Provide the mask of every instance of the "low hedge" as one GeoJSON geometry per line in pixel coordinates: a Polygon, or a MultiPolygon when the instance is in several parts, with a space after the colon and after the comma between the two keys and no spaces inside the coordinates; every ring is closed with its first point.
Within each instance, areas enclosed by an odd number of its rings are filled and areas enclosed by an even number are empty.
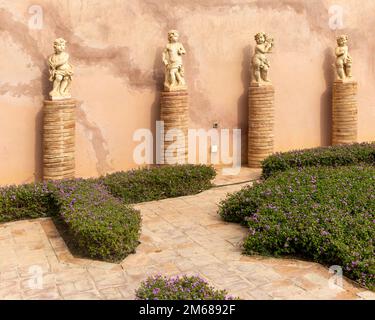
{"type": "Polygon", "coordinates": [[[140,212],[109,194],[104,185],[92,180],[73,180],[54,183],[56,200],[60,208],[60,217],[66,227],[67,232],[74,240],[74,244],[80,251],[85,253],[90,257],[114,262],[122,260],[129,254],[134,252],[139,243],[138,240],[140,235],[141,221],[140,212]]]}
{"type": "Polygon", "coordinates": [[[55,182],[29,184],[17,186],[0,187],[0,223],[18,220],[53,216],[56,222],[61,222],[74,247],[78,249],[80,253],[89,257],[110,261],[118,261],[134,251],[138,243],[141,222],[140,213],[127,204],[192,194],[208,189],[211,185],[211,180],[216,174],[214,168],[207,166],[181,165],[116,173],[96,179],[79,179],[55,182]]]}
{"type": "Polygon", "coordinates": [[[329,147],[324,147],[294,151],[282,153],[276,153],[265,159],[262,163],[262,174],[264,178],[268,178],[274,174],[294,168],[301,168],[315,166],[340,166],[362,164],[375,164],[375,143],[362,143],[360,144],[344,145],[329,147]]]}
{"type": "Polygon", "coordinates": [[[105,176],[102,180],[104,184],[113,195],[121,199],[127,203],[137,203],[196,194],[208,189],[212,186],[211,181],[216,175],[216,171],[212,166],[200,165],[177,165],[175,166],[169,166],[141,169],[133,170],[125,172],[119,172],[105,176]]]}
{"type": "Polygon", "coordinates": [[[36,183],[34,184],[28,184],[16,186],[8,186],[0,188],[0,223],[1,223],[19,220],[45,217],[49,216],[51,213],[56,211],[56,206],[53,198],[47,184],[36,183]]]}
{"type": "Polygon", "coordinates": [[[138,290],[136,290],[136,297],[140,300],[232,300],[237,299],[227,294],[227,290],[217,290],[208,284],[206,280],[201,278],[198,276],[191,276],[173,277],[169,278],[159,275],[149,277],[147,280],[142,282],[138,290]]]}
{"type": "Polygon", "coordinates": [[[322,167],[300,170],[296,169],[281,173],[251,187],[247,187],[238,192],[228,196],[220,205],[219,213],[227,221],[243,223],[249,227],[250,232],[244,244],[245,252],[249,254],[280,255],[298,255],[325,264],[342,266],[346,275],[371,289],[375,288],[375,252],[374,248],[375,230],[375,166],[349,166],[336,168],[322,167]]]}

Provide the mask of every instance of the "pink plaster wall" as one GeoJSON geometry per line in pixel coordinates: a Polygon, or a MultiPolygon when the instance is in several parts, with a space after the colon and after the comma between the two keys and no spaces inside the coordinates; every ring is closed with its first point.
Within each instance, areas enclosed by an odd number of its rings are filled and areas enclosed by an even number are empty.
{"type": "Polygon", "coordinates": [[[172,28],[178,29],[187,52],[185,63],[191,101],[190,118],[192,128],[210,129],[214,121],[218,121],[221,128],[243,128],[243,155],[246,155],[247,111],[247,95],[250,55],[254,45],[253,35],[260,30],[274,35],[276,46],[271,57],[272,68],[270,74],[276,89],[275,149],[279,151],[330,144],[330,104],[333,73],[333,50],[336,34],[349,34],[351,51],[354,61],[354,74],[359,83],[359,141],[375,140],[375,66],[374,62],[375,40],[373,36],[375,4],[374,0],[263,0],[259,1],[231,0],[78,0],[71,1],[45,0],[0,0],[0,184],[29,182],[41,177],[41,112],[43,97],[50,87],[45,60],[52,51],[52,42],[57,37],[64,37],[69,43],[69,50],[75,69],[73,95],[78,101],[76,170],[77,176],[89,177],[134,167],[133,150],[137,143],[132,141],[133,132],[141,127],[153,129],[159,113],[159,94],[163,81],[163,68],[160,56],[166,41],[166,32],[172,28]],[[341,5],[344,10],[344,29],[335,31],[329,28],[329,9],[332,4],[341,5]],[[43,8],[43,26],[41,30],[29,29],[29,22],[33,15],[28,9],[35,4],[43,8]]]}

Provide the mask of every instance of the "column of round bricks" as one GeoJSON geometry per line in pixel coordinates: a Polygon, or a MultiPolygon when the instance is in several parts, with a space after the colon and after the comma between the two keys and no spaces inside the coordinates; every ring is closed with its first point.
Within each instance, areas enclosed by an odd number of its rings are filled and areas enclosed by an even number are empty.
{"type": "Polygon", "coordinates": [[[43,116],[43,180],[56,180],[74,178],[75,172],[75,158],[74,154],[75,150],[75,100],[50,101],[44,101],[43,116]]]}
{"type": "Polygon", "coordinates": [[[333,87],[332,123],[332,145],[348,144],[357,142],[357,124],[358,120],[357,97],[357,82],[345,82],[335,81],[333,87]]]}
{"type": "Polygon", "coordinates": [[[257,168],[261,167],[261,161],[271,154],[273,153],[274,143],[274,135],[273,131],[274,127],[274,87],[271,85],[257,86],[259,85],[251,85],[249,89],[249,121],[248,126],[249,130],[248,135],[248,167],[257,168]]]}
{"type": "Polygon", "coordinates": [[[187,144],[189,115],[188,92],[186,91],[179,91],[167,92],[163,91],[161,94],[161,119],[164,123],[164,132],[162,132],[164,139],[164,145],[163,150],[166,164],[171,163],[180,162],[186,163],[188,152],[187,144]],[[178,153],[168,150],[169,146],[177,141],[177,137],[175,137],[173,141],[166,141],[165,136],[170,130],[179,130],[179,134],[177,136],[184,139],[182,144],[177,149],[178,153]]]}

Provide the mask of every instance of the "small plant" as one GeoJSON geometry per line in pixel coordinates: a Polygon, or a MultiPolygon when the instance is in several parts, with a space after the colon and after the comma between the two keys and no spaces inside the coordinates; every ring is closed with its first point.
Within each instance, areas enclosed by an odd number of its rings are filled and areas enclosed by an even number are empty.
{"type": "Polygon", "coordinates": [[[207,281],[197,276],[190,276],[174,277],[168,278],[161,275],[156,275],[149,278],[141,283],[140,288],[136,292],[137,299],[144,300],[232,300],[237,299],[227,294],[227,290],[217,290],[208,284],[207,281]]]}

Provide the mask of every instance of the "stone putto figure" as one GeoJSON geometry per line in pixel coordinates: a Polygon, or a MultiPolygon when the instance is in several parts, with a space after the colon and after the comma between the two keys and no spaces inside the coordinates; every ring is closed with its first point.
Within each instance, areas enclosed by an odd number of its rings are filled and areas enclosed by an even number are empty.
{"type": "Polygon", "coordinates": [[[342,35],[338,37],[337,38],[337,45],[338,45],[335,51],[336,57],[337,57],[336,62],[336,67],[338,79],[341,80],[351,79],[352,77],[352,59],[349,53],[349,50],[347,44],[348,40],[348,36],[346,35],[342,35]]]}
{"type": "Polygon", "coordinates": [[[70,90],[73,73],[73,69],[69,62],[69,54],[65,52],[66,46],[66,42],[63,38],[59,38],[54,41],[54,49],[55,53],[49,57],[48,61],[50,76],[49,80],[53,82],[53,89],[49,94],[52,100],[56,100],[67,99],[71,98],[70,90]]]}
{"type": "Polygon", "coordinates": [[[272,49],[274,44],[274,40],[265,33],[261,32],[255,35],[255,40],[257,44],[255,50],[252,60],[253,68],[253,81],[259,84],[263,82],[269,83],[268,76],[268,72],[270,64],[267,58],[266,54],[270,53],[272,49]]]}
{"type": "Polygon", "coordinates": [[[164,90],[168,91],[187,90],[186,83],[184,77],[184,70],[182,57],[186,52],[183,46],[179,41],[179,34],[177,30],[172,30],[168,32],[168,40],[169,42],[163,52],[162,59],[166,69],[165,74],[164,90]]]}

